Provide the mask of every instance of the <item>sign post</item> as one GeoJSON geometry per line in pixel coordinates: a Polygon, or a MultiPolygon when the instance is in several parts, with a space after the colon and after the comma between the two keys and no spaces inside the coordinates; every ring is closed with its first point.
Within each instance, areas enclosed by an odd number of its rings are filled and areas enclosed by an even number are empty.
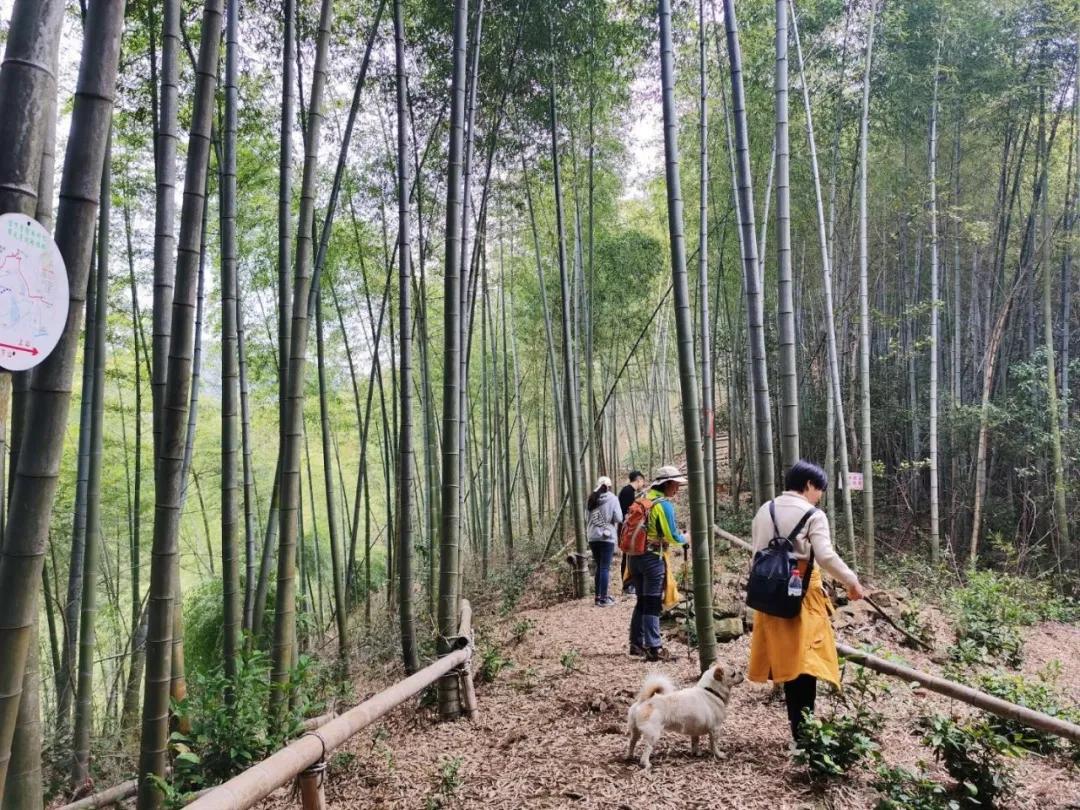
{"type": "Polygon", "coordinates": [[[10,213],[0,216],[0,367],[9,371],[25,371],[41,363],[55,348],[65,328],[69,306],[69,289],[66,269],[60,252],[48,231],[38,221],[21,214],[10,213]]]}

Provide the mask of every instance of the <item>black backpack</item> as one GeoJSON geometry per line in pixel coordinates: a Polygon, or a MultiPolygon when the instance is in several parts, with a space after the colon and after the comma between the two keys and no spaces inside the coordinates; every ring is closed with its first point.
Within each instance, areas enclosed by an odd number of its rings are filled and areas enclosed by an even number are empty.
{"type": "Polygon", "coordinates": [[[799,615],[803,598],[806,593],[814,561],[813,548],[811,544],[808,567],[803,578],[803,587],[800,596],[789,596],[788,591],[789,579],[797,562],[794,558],[794,541],[809,519],[817,510],[813,507],[805,512],[789,535],[785,537],[781,534],[776,523],[775,502],[770,500],[769,509],[774,531],[768,547],[755,553],[751,567],[747,589],[746,605],[753,609],[769,615],[785,618],[792,618],[799,615]]]}

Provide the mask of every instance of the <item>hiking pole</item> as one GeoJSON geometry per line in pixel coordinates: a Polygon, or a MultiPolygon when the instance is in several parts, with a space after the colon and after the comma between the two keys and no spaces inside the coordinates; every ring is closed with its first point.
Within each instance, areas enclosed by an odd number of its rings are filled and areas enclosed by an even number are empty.
{"type": "Polygon", "coordinates": [[[690,611],[692,603],[690,593],[687,589],[688,559],[688,543],[682,547],[683,549],[682,588],[687,600],[687,610],[685,611],[686,633],[687,644],[686,645],[688,661],[692,659],[691,649],[690,620],[690,611]]]}
{"type": "Polygon", "coordinates": [[[932,645],[928,644],[897,624],[868,594],[864,594],[864,598],[869,605],[890,625],[913,643],[932,653],[934,649],[932,645]]]}

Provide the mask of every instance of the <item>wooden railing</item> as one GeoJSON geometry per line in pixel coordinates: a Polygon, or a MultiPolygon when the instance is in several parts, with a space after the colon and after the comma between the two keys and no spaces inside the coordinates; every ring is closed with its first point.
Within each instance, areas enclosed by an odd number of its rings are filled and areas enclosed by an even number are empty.
{"type": "Polygon", "coordinates": [[[205,794],[188,806],[192,810],[247,810],[274,791],[298,778],[301,803],[304,810],[323,810],[325,803],[323,792],[323,780],[328,755],[356,734],[392,710],[455,670],[462,672],[464,683],[463,703],[469,716],[475,715],[476,706],[469,663],[473,652],[471,621],[471,606],[463,599],[458,637],[454,641],[455,650],[404,680],[381,692],[312,732],[308,732],[281,750],[205,794]]]}

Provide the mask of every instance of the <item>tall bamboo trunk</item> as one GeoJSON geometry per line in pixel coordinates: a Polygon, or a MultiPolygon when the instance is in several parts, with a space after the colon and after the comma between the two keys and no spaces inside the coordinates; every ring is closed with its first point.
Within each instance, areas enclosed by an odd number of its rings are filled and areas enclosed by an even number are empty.
{"type": "MultiPolygon", "coordinates": [[[[709,298],[708,184],[709,180],[708,147],[708,95],[704,0],[698,1],[699,110],[699,217],[698,284],[702,395],[701,423],[704,446],[706,509],[709,522],[716,521],[716,439],[714,427],[714,394],[715,390],[709,298]]],[[[709,542],[710,557],[709,570],[712,571],[712,543],[709,542]]]]}
{"type": "Polygon", "coordinates": [[[66,737],[71,729],[78,651],[78,636],[87,531],[88,484],[91,450],[93,395],[94,349],[97,333],[95,326],[97,285],[96,281],[98,253],[96,249],[90,263],[83,342],[83,364],[80,397],[79,435],[74,504],[66,599],[63,606],[64,623],[61,668],[56,677],[57,705],[56,730],[59,735],[66,737]]]}
{"type": "Polygon", "coordinates": [[[777,216],[777,268],[779,292],[779,356],[781,391],[781,460],[783,469],[790,468],[800,457],[799,425],[798,376],[791,254],[790,157],[788,112],[788,0],[776,0],[775,65],[775,141],[777,216]]]}
{"type": "MultiPolygon", "coordinates": [[[[0,630],[0,649],[7,651],[0,664],[0,791],[6,779],[24,677],[37,613],[37,597],[48,538],[48,528],[57,486],[77,344],[87,283],[102,168],[113,103],[124,3],[119,0],[95,6],[95,13],[88,16],[84,38],[97,47],[84,50],[73,108],[57,216],[56,241],[68,273],[70,304],[64,333],[53,352],[35,369],[26,403],[25,435],[36,437],[34,454],[20,453],[11,495],[0,564],[0,590],[4,625],[0,630]]],[[[24,27],[13,28],[8,40],[8,59],[24,47],[27,61],[10,68],[34,72],[36,63],[48,65],[49,49],[39,50],[53,33],[52,14],[63,10],[42,3],[38,9],[20,6],[20,11],[45,13],[48,21],[40,27],[32,18],[19,18],[24,27]]],[[[20,114],[2,116],[2,120],[32,138],[40,138],[40,131],[20,114]]],[[[48,89],[54,73],[48,69],[40,88],[48,89]]],[[[33,118],[36,102],[21,108],[33,118]]],[[[40,162],[40,145],[30,150],[40,162]]],[[[4,141],[22,149],[18,138],[4,141]]],[[[40,166],[29,169],[36,180],[40,166]]],[[[5,91],[2,96],[5,103],[13,96],[5,91]]],[[[8,63],[0,73],[7,76],[8,63]]],[[[35,102],[33,93],[25,101],[35,102]]]]}
{"type": "Polygon", "coordinates": [[[407,673],[411,674],[419,669],[413,605],[413,517],[412,513],[413,455],[412,414],[412,329],[411,288],[412,282],[409,207],[410,166],[408,157],[409,127],[407,102],[403,0],[394,0],[394,13],[397,127],[398,256],[399,278],[399,387],[400,405],[397,486],[398,498],[397,513],[399,592],[399,616],[404,665],[407,673]]]}
{"type": "Polygon", "coordinates": [[[1054,512],[1057,538],[1056,552],[1059,562],[1069,558],[1072,552],[1066,496],[1066,483],[1062,447],[1061,423],[1056,375],[1053,317],[1053,273],[1051,267],[1053,242],[1048,210],[1048,192],[1046,184],[1049,149],[1044,147],[1043,187],[1041,216],[1042,222],[1042,265],[1043,319],[1047,373],[1047,416],[1049,423],[1050,433],[1054,512]]]}
{"type": "Polygon", "coordinates": [[[238,470],[239,438],[239,369],[238,346],[236,196],[237,191],[236,162],[237,143],[239,0],[227,0],[224,139],[223,144],[224,163],[221,173],[221,303],[222,309],[221,380],[221,557],[223,588],[223,659],[225,677],[234,681],[237,673],[237,652],[240,644],[243,610],[240,582],[240,560],[237,546],[239,531],[239,493],[238,470]]]}
{"type": "Polygon", "coordinates": [[[575,540],[575,558],[573,576],[575,594],[579,599],[586,594],[586,581],[588,548],[585,531],[584,499],[579,432],[580,425],[575,364],[571,331],[571,297],[568,273],[559,158],[557,109],[554,62],[551,71],[549,119],[556,216],[556,229],[562,300],[562,345],[564,372],[566,380],[565,401],[561,404],[565,417],[569,467],[567,471],[575,540]]]}
{"type": "MultiPolygon", "coordinates": [[[[26,139],[7,139],[7,133],[0,129],[0,141],[12,145],[0,159],[0,213],[26,210],[32,201],[36,220],[47,230],[51,232],[57,110],[56,85],[63,3],[55,0],[33,4],[32,12],[41,23],[41,40],[23,39],[21,27],[29,21],[26,4],[17,4],[13,11],[5,60],[12,59],[0,71],[0,104],[22,92],[29,94],[18,101],[14,113],[2,108],[3,121],[10,125],[18,122],[19,105],[28,99],[40,104],[38,119],[30,121],[26,139]],[[8,181],[33,170],[35,142],[34,127],[44,122],[35,201],[28,193],[30,186],[8,181]],[[32,54],[19,54],[18,48],[33,48],[32,54]],[[16,89],[7,84],[15,79],[16,89]],[[43,98],[36,100],[39,91],[43,98]]],[[[42,746],[38,630],[36,624],[30,631],[30,643],[7,776],[0,802],[0,806],[37,808],[43,805],[42,746]]],[[[4,507],[0,524],[0,545],[6,528],[7,502],[23,439],[23,429],[31,371],[12,373],[10,475],[5,471],[0,497],[4,507]]],[[[46,613],[55,650],[56,640],[53,611],[49,597],[48,572],[43,570],[46,613]]],[[[53,660],[53,675],[59,671],[58,660],[53,660]]]]}
{"type": "MultiPolygon", "coordinates": [[[[829,383],[831,416],[830,427],[838,436],[841,486],[848,545],[854,556],[855,552],[854,528],[851,491],[848,485],[849,461],[844,405],[837,341],[834,304],[831,242],[828,235],[808,85],[806,79],[797,21],[793,1],[789,0],[792,26],[800,72],[811,164],[811,171],[814,181],[819,245],[821,253],[829,371],[829,383]]],[[[833,443],[831,439],[828,447],[832,453],[833,443]]]]}
{"type": "Polygon", "coordinates": [[[932,562],[937,563],[940,556],[940,523],[939,500],[938,444],[938,387],[939,365],[939,299],[940,295],[938,218],[937,203],[937,156],[938,134],[937,125],[939,77],[938,62],[936,59],[929,133],[930,205],[931,256],[931,329],[929,353],[929,442],[930,538],[932,562]]]}
{"type": "Polygon", "coordinates": [[[307,121],[297,243],[296,263],[291,313],[290,346],[286,378],[287,391],[284,430],[286,440],[281,449],[283,461],[279,514],[280,526],[274,636],[272,655],[271,723],[280,721],[286,695],[285,687],[296,646],[295,596],[296,592],[296,550],[298,535],[298,511],[300,507],[300,456],[303,437],[303,410],[307,346],[309,329],[312,279],[315,190],[323,112],[322,107],[326,79],[332,5],[331,0],[323,0],[320,11],[317,43],[307,121]]]}
{"type": "Polygon", "coordinates": [[[707,505],[707,481],[701,442],[700,415],[694,357],[693,329],[683,227],[683,203],[679,172],[678,119],[675,103],[675,73],[670,0],[659,0],[661,70],[668,218],[672,260],[673,298],[677,336],[684,433],[690,494],[691,536],[697,540],[692,542],[695,620],[698,642],[699,666],[703,672],[716,658],[716,638],[713,627],[711,571],[709,567],[712,527],[707,505]]]}
{"type": "Polygon", "coordinates": [[[862,94],[862,110],[860,122],[858,203],[859,209],[859,351],[861,454],[863,476],[864,534],[864,546],[867,575],[873,576],[875,555],[872,436],[870,384],[870,359],[869,256],[868,231],[868,131],[872,56],[877,0],[871,0],[868,25],[862,94]]]}
{"type": "Polygon", "coordinates": [[[162,41],[158,119],[154,122],[155,142],[155,185],[154,287],[152,309],[152,348],[151,385],[153,408],[154,458],[157,459],[162,449],[163,407],[171,332],[172,310],[176,268],[176,206],[179,72],[178,59],[181,31],[181,0],[162,0],[162,41]]]}
{"type": "Polygon", "coordinates": [[[87,525],[83,572],[79,636],[79,656],[72,761],[70,784],[73,790],[81,788],[89,778],[90,740],[93,722],[95,635],[97,614],[98,556],[103,543],[101,511],[106,345],[107,334],[111,196],[111,134],[106,149],[101,184],[97,249],[95,333],[94,339],[92,401],[90,428],[90,461],[88,473],[86,518],[87,525]]]}
{"type": "Polygon", "coordinates": [[[152,558],[146,676],[139,768],[140,780],[138,804],[139,810],[161,807],[162,796],[149,775],[164,778],[168,741],[169,698],[173,672],[178,670],[174,634],[178,572],[178,541],[182,496],[183,459],[192,381],[194,318],[200,262],[212,118],[222,20],[222,0],[207,0],[204,6],[192,122],[189,137],[172,309],[172,320],[165,388],[162,400],[161,438],[156,467],[156,502],[152,558]]]}
{"type": "Polygon", "coordinates": [[[316,300],[316,335],[319,395],[323,459],[331,558],[339,657],[344,661],[348,653],[347,610],[344,593],[344,584],[340,545],[340,522],[333,478],[331,447],[331,428],[326,377],[322,306],[322,295],[316,300]]]}
{"type": "Polygon", "coordinates": [[[750,342],[754,417],[756,425],[756,456],[757,490],[762,499],[771,499],[775,491],[772,424],[765,342],[764,307],[758,270],[758,257],[745,96],[742,74],[742,65],[734,0],[723,0],[728,55],[731,67],[732,101],[734,122],[736,175],[738,180],[738,215],[742,239],[748,325],[750,342]]]}
{"type": "MultiPolygon", "coordinates": [[[[451,650],[451,640],[456,636],[460,601],[460,495],[462,485],[459,462],[460,448],[461,322],[461,256],[462,184],[461,171],[465,107],[468,0],[454,0],[450,132],[448,155],[444,269],[444,376],[442,443],[442,473],[438,627],[439,633],[438,654],[445,657],[451,650]]],[[[457,675],[452,673],[439,681],[439,714],[444,719],[455,719],[461,711],[457,675]]]]}

